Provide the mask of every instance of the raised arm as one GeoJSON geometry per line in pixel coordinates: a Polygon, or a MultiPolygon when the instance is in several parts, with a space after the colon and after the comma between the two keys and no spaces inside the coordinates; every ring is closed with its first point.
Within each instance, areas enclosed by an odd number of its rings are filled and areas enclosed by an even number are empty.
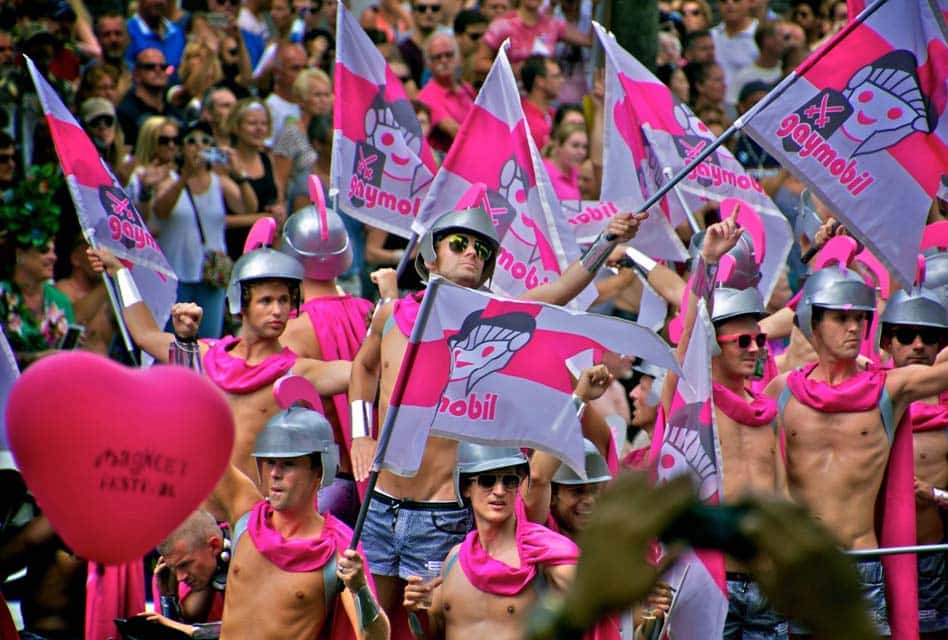
{"type": "Polygon", "coordinates": [[[906,404],[938,395],[948,389],[948,348],[944,348],[939,354],[933,366],[917,365],[911,365],[890,370],[886,378],[886,386],[893,401],[897,404],[906,404]]]}
{"type": "Polygon", "coordinates": [[[254,482],[234,466],[229,465],[223,476],[218,482],[208,499],[210,503],[225,513],[228,521],[232,528],[240,517],[251,510],[263,497],[254,482]]]}

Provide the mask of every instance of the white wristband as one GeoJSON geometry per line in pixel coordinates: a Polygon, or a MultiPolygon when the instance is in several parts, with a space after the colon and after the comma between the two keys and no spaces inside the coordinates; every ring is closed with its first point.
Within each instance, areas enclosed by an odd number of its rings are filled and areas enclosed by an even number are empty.
{"type": "Polygon", "coordinates": [[[625,251],[626,256],[632,260],[635,264],[646,276],[657,266],[657,262],[643,253],[636,249],[628,246],[625,251]]]}
{"type": "Polygon", "coordinates": [[[371,437],[371,432],[372,420],[374,412],[374,406],[370,401],[362,400],[355,400],[350,403],[351,435],[353,439],[363,437],[371,437]]]}
{"type": "Polygon", "coordinates": [[[584,413],[586,408],[586,402],[579,397],[573,393],[572,398],[576,411],[577,418],[582,419],[584,413]]]}
{"type": "Polygon", "coordinates": [[[139,302],[143,301],[140,293],[135,282],[128,269],[123,268],[116,273],[115,278],[122,304],[124,308],[128,308],[139,302]]]}

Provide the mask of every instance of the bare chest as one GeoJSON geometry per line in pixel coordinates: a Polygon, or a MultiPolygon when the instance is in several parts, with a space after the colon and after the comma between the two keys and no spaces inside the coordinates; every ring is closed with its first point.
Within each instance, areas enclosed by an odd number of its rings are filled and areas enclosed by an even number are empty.
{"type": "Polygon", "coordinates": [[[534,582],[514,596],[498,596],[480,591],[471,584],[460,567],[456,567],[445,580],[443,587],[443,607],[447,639],[483,637],[492,640],[502,640],[520,638],[525,627],[528,612],[538,599],[538,593],[534,582]]]}
{"type": "Polygon", "coordinates": [[[777,437],[771,425],[765,425],[757,427],[743,425],[733,420],[720,411],[716,411],[716,418],[723,462],[725,498],[730,499],[746,493],[771,493],[776,489],[777,475],[777,437]]]}

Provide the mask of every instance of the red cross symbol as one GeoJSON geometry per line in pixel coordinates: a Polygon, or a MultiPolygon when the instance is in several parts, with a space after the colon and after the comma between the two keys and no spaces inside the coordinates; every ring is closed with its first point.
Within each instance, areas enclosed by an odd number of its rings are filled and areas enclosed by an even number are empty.
{"type": "Polygon", "coordinates": [[[364,180],[371,181],[374,172],[371,167],[375,162],[378,156],[374,154],[366,157],[363,153],[361,146],[358,150],[359,156],[359,160],[357,166],[357,174],[363,177],[364,180]]]}
{"type": "Polygon", "coordinates": [[[816,127],[822,129],[828,123],[829,119],[828,114],[843,112],[844,108],[841,106],[828,106],[828,94],[824,94],[819,105],[813,105],[804,110],[804,114],[811,120],[816,116],[814,123],[816,127]]]}
{"type": "Polygon", "coordinates": [[[114,207],[114,214],[120,217],[128,217],[133,219],[136,217],[130,214],[130,200],[127,198],[118,198],[110,191],[106,189],[106,195],[112,203],[114,207]]]}
{"type": "Polygon", "coordinates": [[[706,140],[701,140],[693,146],[689,145],[683,138],[680,142],[686,151],[686,156],[684,159],[686,164],[700,154],[706,144],[706,140]]]}

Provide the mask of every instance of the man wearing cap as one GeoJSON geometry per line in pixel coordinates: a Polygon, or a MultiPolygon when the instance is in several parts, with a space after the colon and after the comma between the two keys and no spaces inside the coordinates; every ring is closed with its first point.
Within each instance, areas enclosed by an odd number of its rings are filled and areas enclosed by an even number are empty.
{"type": "MultiPolygon", "coordinates": [[[[819,358],[816,362],[775,378],[767,387],[767,393],[778,400],[780,425],[786,440],[787,480],[791,496],[809,509],[835,535],[844,549],[862,550],[914,543],[914,503],[900,492],[911,492],[912,451],[907,429],[895,429],[911,403],[938,395],[948,388],[948,363],[942,362],[930,367],[914,364],[886,371],[873,368],[862,370],[857,359],[876,305],[875,291],[864,283],[862,276],[844,266],[832,265],[811,274],[805,283],[795,315],[795,323],[812,344],[819,358]],[[878,532],[876,506],[878,498],[882,510],[878,532]]],[[[870,556],[857,562],[873,618],[881,632],[888,633],[890,622],[896,633],[917,633],[914,559],[892,556],[884,574],[881,561],[870,556]],[[885,581],[889,581],[889,603],[885,597],[885,581]]]]}
{"type": "MultiPolygon", "coordinates": [[[[321,216],[317,207],[310,205],[299,210],[289,217],[284,225],[281,251],[299,261],[303,267],[302,296],[303,300],[298,317],[289,321],[280,342],[302,357],[323,360],[329,359],[350,361],[354,358],[365,335],[373,305],[367,300],[339,292],[335,279],[352,265],[353,253],[349,237],[340,217],[332,208],[323,207],[321,216]]],[[[340,470],[332,487],[319,493],[320,512],[330,512],[351,526],[355,523],[360,502],[352,472],[349,450],[351,443],[351,430],[348,397],[344,391],[322,401],[325,415],[333,427],[337,443],[340,447],[340,470]]],[[[382,298],[397,294],[397,285],[392,291],[382,292],[382,298]]]]}
{"type": "MultiPolygon", "coordinates": [[[[678,346],[679,357],[684,357],[697,315],[697,298],[710,299],[710,318],[714,327],[717,343],[711,362],[714,415],[721,455],[723,502],[735,502],[748,495],[772,496],[786,492],[786,478],[777,438],[777,404],[772,398],[756,394],[750,387],[750,381],[765,354],[766,334],[761,332],[758,321],[766,315],[763,300],[756,286],[758,275],[749,236],[737,225],[736,214],[707,228],[691,280],[692,292],[686,312],[684,331],[678,346]],[[719,266],[725,256],[735,264],[723,286],[716,286],[719,266]],[[735,251],[742,241],[747,251],[735,251]]],[[[726,561],[727,594],[730,603],[722,637],[729,639],[751,634],[759,638],[787,639],[788,623],[771,609],[758,584],[749,575],[743,565],[728,557],[726,561]]],[[[666,384],[666,394],[673,388],[675,376],[671,374],[666,384]]]]}
{"type": "Polygon", "coordinates": [[[542,586],[563,593],[573,579],[579,549],[571,540],[516,515],[517,495],[529,473],[529,462],[520,450],[513,448],[484,446],[465,442],[458,446],[454,480],[458,493],[473,511],[475,527],[445,558],[440,577],[425,584],[420,577],[411,577],[405,589],[404,606],[412,612],[427,611],[429,637],[460,638],[515,638],[523,636],[528,611],[538,599],[542,586]]]}
{"type": "Polygon", "coordinates": [[[289,407],[272,417],[256,439],[253,451],[261,489],[232,465],[214,491],[211,500],[225,512],[233,532],[233,554],[228,572],[220,637],[266,639],[331,637],[381,640],[389,638],[389,621],[372,594],[372,578],[359,551],[347,549],[353,531],[330,514],[322,517],[314,507],[318,487],[331,485],[339,458],[330,425],[321,414],[302,405],[319,403],[310,389],[311,397],[295,399],[289,407]]]}
{"type": "MultiPolygon", "coordinates": [[[[199,348],[204,372],[225,393],[234,415],[236,430],[231,462],[249,478],[256,478],[256,470],[250,456],[255,438],[266,422],[278,409],[273,394],[273,385],[280,378],[291,372],[306,377],[321,395],[332,395],[345,390],[351,363],[343,361],[326,362],[299,357],[279,342],[292,308],[299,305],[299,285],[303,275],[302,266],[295,260],[267,246],[261,246],[246,253],[235,263],[226,295],[230,313],[241,316],[240,338],[228,336],[218,341],[200,341],[199,348]]],[[[168,362],[170,349],[191,349],[202,315],[202,308],[192,303],[179,303],[172,307],[172,317],[177,335],[162,331],[156,324],[128,270],[106,249],[87,252],[94,268],[99,271],[106,269],[116,280],[123,307],[123,314],[134,342],[160,362],[168,362]]],[[[263,238],[264,245],[273,238],[263,238]]]]}
{"type": "MultiPolygon", "coordinates": [[[[411,575],[423,575],[432,562],[440,562],[470,529],[468,511],[459,508],[452,480],[457,442],[432,436],[427,441],[420,469],[414,478],[405,478],[382,470],[367,517],[363,540],[374,572],[378,577],[380,601],[390,614],[397,607],[401,590],[399,582],[411,575]]],[[[366,479],[377,446],[371,429],[375,395],[379,395],[379,424],[383,423],[389,400],[420,304],[421,293],[381,306],[353,363],[348,397],[352,405],[352,460],[356,481],[366,479]]],[[[489,214],[480,206],[443,213],[420,239],[415,267],[425,280],[433,273],[465,287],[480,288],[492,277],[500,242],[489,214]]],[[[630,241],[644,216],[623,214],[615,217],[583,258],[566,269],[560,279],[526,292],[523,297],[563,305],[588,285],[616,243],[630,241]]]]}
{"type": "MultiPolygon", "coordinates": [[[[942,544],[945,539],[945,528],[939,509],[948,508],[948,428],[948,399],[943,395],[913,402],[908,409],[913,434],[916,510],[916,540],[919,545],[942,544]]],[[[882,328],[881,345],[892,358],[892,365],[897,368],[913,365],[931,366],[948,337],[948,312],[933,291],[916,286],[909,290],[900,290],[891,296],[880,319],[882,328]]],[[[948,628],[948,581],[946,577],[944,552],[917,553],[919,600],[919,623],[923,639],[941,637],[948,628]]]]}

